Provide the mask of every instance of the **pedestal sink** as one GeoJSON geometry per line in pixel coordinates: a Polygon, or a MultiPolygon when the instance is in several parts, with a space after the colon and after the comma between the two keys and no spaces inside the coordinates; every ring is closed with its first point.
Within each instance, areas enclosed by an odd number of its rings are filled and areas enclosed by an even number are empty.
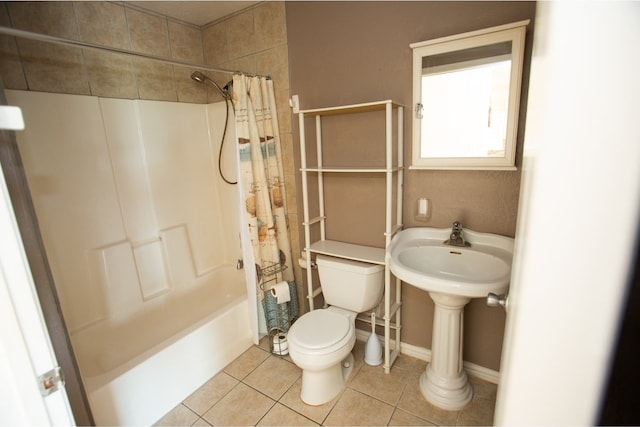
{"type": "Polygon", "coordinates": [[[464,230],[463,237],[471,246],[452,246],[444,243],[449,237],[452,230],[447,228],[442,229],[421,227],[403,230],[395,235],[387,249],[386,256],[393,274],[406,283],[428,292],[435,304],[431,353],[431,360],[420,380],[421,391],[427,400],[438,407],[448,410],[459,410],[471,401],[473,392],[463,368],[462,352],[463,334],[463,308],[473,298],[486,298],[488,293],[504,294],[509,286],[514,239],[493,234],[464,230]]]}

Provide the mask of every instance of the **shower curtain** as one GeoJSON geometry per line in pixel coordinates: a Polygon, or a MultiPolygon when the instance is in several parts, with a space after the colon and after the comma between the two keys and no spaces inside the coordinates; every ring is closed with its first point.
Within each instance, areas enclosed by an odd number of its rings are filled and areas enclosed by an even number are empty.
{"type": "MultiPolygon", "coordinates": [[[[291,262],[291,254],[282,158],[273,85],[273,80],[263,77],[235,75],[233,79],[233,99],[235,107],[236,129],[239,167],[238,174],[242,219],[243,249],[249,298],[255,294],[255,307],[263,306],[267,310],[266,325],[270,330],[276,325],[281,329],[288,329],[288,319],[277,319],[286,321],[284,325],[272,318],[265,304],[264,298],[273,298],[267,292],[275,285],[284,281],[288,282],[291,292],[291,301],[288,305],[279,304],[281,310],[285,309],[290,315],[297,315],[297,297],[291,262]]],[[[257,313],[252,313],[252,321],[256,322],[257,313]]],[[[273,304],[274,300],[269,299],[265,302],[273,304]]],[[[258,339],[254,330],[254,342],[258,339]]]]}

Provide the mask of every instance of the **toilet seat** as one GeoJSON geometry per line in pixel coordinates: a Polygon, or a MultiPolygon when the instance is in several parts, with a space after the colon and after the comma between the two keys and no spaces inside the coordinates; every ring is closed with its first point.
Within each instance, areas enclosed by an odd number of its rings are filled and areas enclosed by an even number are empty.
{"type": "Polygon", "coordinates": [[[290,329],[288,336],[289,344],[297,348],[298,351],[305,353],[327,354],[340,349],[350,341],[350,335],[355,334],[353,322],[345,316],[339,313],[325,309],[320,309],[309,312],[299,318],[290,329]]]}

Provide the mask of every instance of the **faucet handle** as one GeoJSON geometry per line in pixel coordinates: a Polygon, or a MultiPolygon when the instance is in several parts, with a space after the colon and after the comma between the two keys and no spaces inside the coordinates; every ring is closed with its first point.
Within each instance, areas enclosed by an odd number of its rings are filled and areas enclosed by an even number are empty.
{"type": "Polygon", "coordinates": [[[461,222],[457,221],[455,221],[454,223],[453,221],[452,227],[453,231],[462,231],[463,228],[461,222]]]}

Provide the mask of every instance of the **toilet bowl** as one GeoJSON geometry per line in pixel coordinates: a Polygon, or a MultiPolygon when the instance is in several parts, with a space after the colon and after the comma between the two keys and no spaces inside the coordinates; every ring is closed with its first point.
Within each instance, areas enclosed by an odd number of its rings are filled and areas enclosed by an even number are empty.
{"type": "Polygon", "coordinates": [[[293,362],[302,369],[302,381],[301,398],[304,403],[311,405],[320,405],[329,401],[338,395],[344,386],[353,368],[354,360],[351,352],[356,342],[355,325],[355,318],[357,313],[335,307],[309,312],[298,319],[291,328],[288,335],[289,343],[289,354],[293,362]]]}
{"type": "Polygon", "coordinates": [[[292,361],[302,369],[302,383],[301,400],[310,405],[321,405],[331,400],[340,393],[353,369],[354,359],[351,353],[356,341],[355,330],[355,321],[357,314],[373,308],[381,301],[384,281],[384,267],[352,260],[340,259],[319,255],[316,258],[323,295],[329,307],[325,309],[314,310],[301,316],[288,331],[289,353],[292,361]]]}

